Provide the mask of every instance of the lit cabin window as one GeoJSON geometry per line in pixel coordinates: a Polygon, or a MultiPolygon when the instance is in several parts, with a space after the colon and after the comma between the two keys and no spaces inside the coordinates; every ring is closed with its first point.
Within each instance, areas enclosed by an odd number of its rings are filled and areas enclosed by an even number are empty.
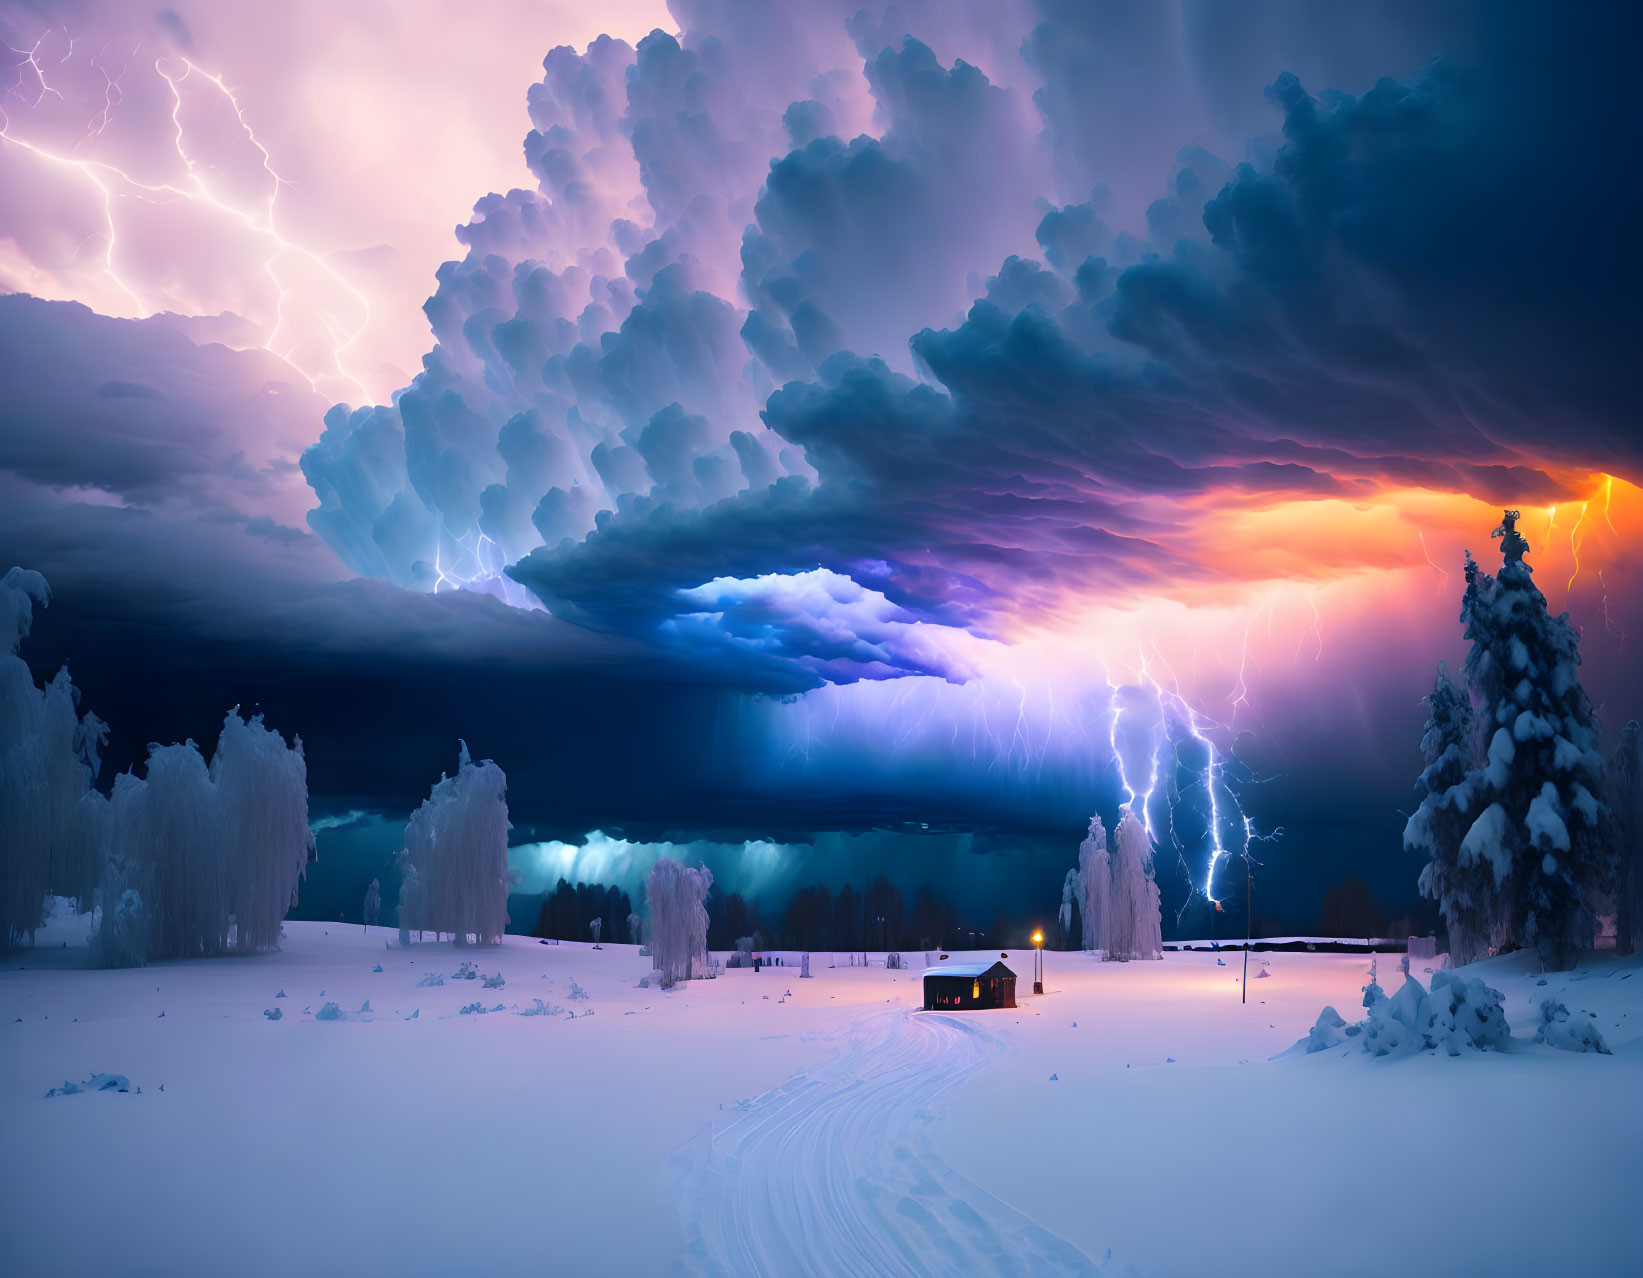
{"type": "Polygon", "coordinates": [[[980,988],[979,979],[973,981],[972,998],[979,999],[980,995],[980,988]]]}

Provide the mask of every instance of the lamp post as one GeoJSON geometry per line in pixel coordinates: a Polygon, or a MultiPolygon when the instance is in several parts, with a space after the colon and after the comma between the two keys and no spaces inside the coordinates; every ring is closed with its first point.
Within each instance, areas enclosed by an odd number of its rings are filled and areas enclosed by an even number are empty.
{"type": "Polygon", "coordinates": [[[1043,993],[1043,975],[1042,956],[1043,934],[1041,930],[1035,930],[1031,938],[1035,951],[1035,976],[1033,988],[1033,993],[1037,995],[1043,993]]]}

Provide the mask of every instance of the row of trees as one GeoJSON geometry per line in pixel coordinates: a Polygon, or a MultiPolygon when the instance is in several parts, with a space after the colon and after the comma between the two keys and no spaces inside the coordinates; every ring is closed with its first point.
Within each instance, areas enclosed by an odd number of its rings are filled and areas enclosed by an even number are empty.
{"type": "Polygon", "coordinates": [[[84,910],[101,900],[103,913],[98,942],[104,964],[129,967],[157,958],[265,951],[273,947],[315,846],[308,826],[306,769],[300,739],[288,745],[257,716],[242,720],[237,708],[228,712],[209,763],[194,742],[150,747],[143,778],[131,772],[117,777],[109,795],[95,787],[107,727],[91,713],[79,713],[79,694],[65,668],[41,689],[17,652],[31,628],[34,610],[50,603],[50,589],[41,574],[13,567],[0,580],[0,923],[7,946],[25,943],[40,926],[47,894],[73,897],[84,910]]]}
{"type": "Polygon", "coordinates": [[[1600,752],[1600,727],[1578,677],[1579,638],[1566,613],[1552,617],[1524,558],[1530,547],[1516,527],[1518,512],[1508,510],[1494,535],[1502,541],[1503,565],[1497,577],[1484,573],[1467,553],[1461,618],[1470,647],[1459,680],[1440,662],[1422,740],[1424,768],[1417,782],[1418,807],[1405,825],[1404,846],[1427,859],[1418,884],[1423,894],[1437,902],[1447,924],[1450,952],[1457,964],[1508,947],[1533,947],[1548,968],[1567,969],[1591,942],[1599,915],[1618,915],[1617,941],[1626,950],[1638,944],[1640,871],[1638,730],[1631,723],[1608,770],[1600,752]]]}
{"type": "MultiPolygon", "coordinates": [[[[572,885],[561,877],[554,891],[544,899],[532,935],[541,938],[582,941],[591,938],[594,920],[600,922],[600,937],[603,942],[616,944],[637,943],[640,938],[631,934],[630,924],[633,908],[628,894],[615,886],[579,883],[572,885]]],[[[712,912],[710,907],[710,937],[712,912]]]]}
{"type": "MultiPolygon", "coordinates": [[[[130,967],[154,959],[271,951],[316,848],[309,824],[306,764],[299,738],[288,743],[259,716],[228,712],[209,760],[194,742],[150,746],[142,774],[120,774],[106,794],[96,784],[107,725],[79,708],[79,694],[65,669],[39,688],[18,651],[51,592],[41,574],[13,567],[0,580],[0,943],[24,945],[40,927],[47,895],[71,896],[83,910],[102,905],[96,944],[103,964],[130,967]]],[[[508,893],[506,779],[494,762],[472,760],[463,744],[455,776],[441,778],[407,824],[399,904],[401,934],[421,928],[479,943],[496,942],[506,929],[508,893]]],[[[380,886],[373,881],[365,904],[368,918],[380,910],[380,886]]]]}

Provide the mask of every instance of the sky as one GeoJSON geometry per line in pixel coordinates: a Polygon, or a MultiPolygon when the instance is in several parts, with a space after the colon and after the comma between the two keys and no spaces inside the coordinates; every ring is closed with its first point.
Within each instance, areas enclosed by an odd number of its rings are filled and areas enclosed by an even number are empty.
{"type": "Polygon", "coordinates": [[[1246,847],[1259,863],[1257,915],[1308,931],[1329,885],[1362,876],[1391,917],[1420,908],[1401,839],[1434,664],[1463,656],[1457,619],[1463,550],[1490,566],[1502,507],[1521,508],[1539,584],[1581,630],[1586,684],[1611,732],[1643,710],[1634,663],[1643,472],[1631,371],[1639,341],[1638,18],[1624,5],[1029,2],[554,4],[0,4],[0,558],[45,572],[56,597],[23,652],[42,678],[63,662],[111,733],[104,784],[151,742],[207,737],[229,704],[255,705],[304,743],[324,865],[309,908],[330,918],[464,741],[505,768],[523,879],[559,865],[636,877],[664,843],[708,859],[721,881],[778,897],[802,881],[931,883],[973,911],[1052,912],[1090,815],[1132,804],[1153,832],[1171,928],[1206,931],[1246,847]]]}

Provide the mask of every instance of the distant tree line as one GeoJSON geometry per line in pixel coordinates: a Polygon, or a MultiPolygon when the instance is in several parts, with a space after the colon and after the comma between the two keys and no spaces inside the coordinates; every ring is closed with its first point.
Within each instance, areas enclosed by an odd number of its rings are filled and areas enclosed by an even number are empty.
{"type": "Polygon", "coordinates": [[[560,877],[553,892],[544,898],[532,936],[540,938],[581,941],[591,940],[591,923],[596,918],[602,921],[601,940],[606,943],[624,944],[638,940],[630,935],[629,919],[633,911],[629,894],[614,886],[580,883],[573,885],[560,877]]]}

